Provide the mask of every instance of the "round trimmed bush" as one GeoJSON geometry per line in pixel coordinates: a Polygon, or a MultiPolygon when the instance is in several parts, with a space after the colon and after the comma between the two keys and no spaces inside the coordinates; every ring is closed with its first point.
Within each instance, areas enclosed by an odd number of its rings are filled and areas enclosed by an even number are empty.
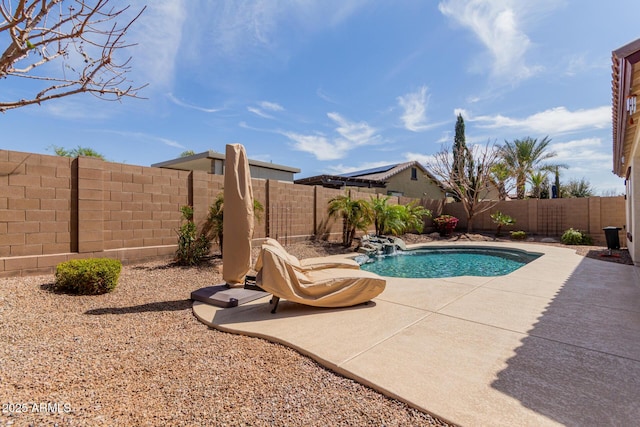
{"type": "Polygon", "coordinates": [[[87,259],[77,259],[58,264],[56,268],[54,290],[85,295],[95,295],[110,292],[117,286],[117,282],[121,271],[122,265],[120,261],[106,258],[91,258],[87,259]]]}
{"type": "Polygon", "coordinates": [[[565,231],[561,238],[561,243],[568,245],[591,245],[592,241],[591,237],[580,231],[570,228],[565,231]]]}
{"type": "Polygon", "coordinates": [[[516,240],[525,240],[527,237],[527,235],[525,231],[511,231],[510,236],[511,234],[511,239],[516,240]]]}

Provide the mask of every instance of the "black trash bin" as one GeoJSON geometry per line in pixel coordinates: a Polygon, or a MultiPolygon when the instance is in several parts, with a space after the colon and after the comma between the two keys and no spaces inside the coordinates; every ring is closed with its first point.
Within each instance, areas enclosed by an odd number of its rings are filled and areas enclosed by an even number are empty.
{"type": "Polygon", "coordinates": [[[603,228],[605,234],[607,246],[608,250],[616,249],[620,249],[619,233],[618,233],[621,228],[612,226],[608,226],[603,228]]]}

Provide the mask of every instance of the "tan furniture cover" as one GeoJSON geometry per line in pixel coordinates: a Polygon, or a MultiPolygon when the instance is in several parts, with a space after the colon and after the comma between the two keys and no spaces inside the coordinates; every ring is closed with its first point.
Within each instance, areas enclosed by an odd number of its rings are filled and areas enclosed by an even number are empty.
{"type": "Polygon", "coordinates": [[[366,302],[377,296],[385,289],[386,281],[381,277],[373,273],[361,270],[337,268],[330,268],[305,272],[300,271],[285,259],[277,248],[269,245],[263,245],[256,266],[261,266],[258,271],[257,282],[258,286],[276,297],[303,304],[320,307],[343,307],[355,305],[366,302]]]}
{"type": "Polygon", "coordinates": [[[244,285],[246,274],[251,267],[251,242],[254,226],[253,195],[248,161],[244,147],[240,144],[227,144],[226,149],[224,180],[223,265],[223,278],[229,286],[240,286],[244,285]]]}
{"type": "MultiPolygon", "coordinates": [[[[263,245],[269,245],[280,251],[280,255],[295,268],[300,271],[305,272],[329,268],[337,268],[360,269],[359,264],[354,260],[349,259],[333,260],[321,257],[319,258],[311,258],[300,260],[296,257],[288,253],[284,247],[276,240],[268,237],[263,243],[263,245]]],[[[258,266],[254,270],[259,271],[258,266]]]]}

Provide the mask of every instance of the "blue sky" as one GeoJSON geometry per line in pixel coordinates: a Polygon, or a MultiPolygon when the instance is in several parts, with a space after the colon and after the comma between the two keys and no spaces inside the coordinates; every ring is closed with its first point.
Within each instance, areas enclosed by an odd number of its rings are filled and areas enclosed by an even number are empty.
{"type": "MultiPolygon", "coordinates": [[[[505,141],[529,136],[540,139],[548,135],[558,156],[553,160],[571,166],[561,174],[562,180],[586,177],[599,192],[624,192],[623,181],[612,174],[611,109],[611,51],[640,37],[640,3],[636,0],[432,0],[373,1],[355,0],[252,0],[157,0],[146,2],[133,0],[136,11],[148,2],[148,8],[131,30],[126,41],[138,44],[129,50],[133,58],[130,79],[139,84],[149,83],[141,94],[148,99],[102,102],[84,94],[0,114],[1,148],[47,154],[51,145],[73,148],[79,145],[97,150],[112,161],[145,166],[178,157],[185,149],[200,152],[210,149],[223,152],[226,143],[243,143],[250,158],[301,168],[297,178],[326,173],[335,174],[409,160],[426,161],[452,139],[457,112],[464,114],[468,144],[505,141]]],[[[28,87],[9,80],[0,81],[0,100],[16,94],[28,87]]]]}

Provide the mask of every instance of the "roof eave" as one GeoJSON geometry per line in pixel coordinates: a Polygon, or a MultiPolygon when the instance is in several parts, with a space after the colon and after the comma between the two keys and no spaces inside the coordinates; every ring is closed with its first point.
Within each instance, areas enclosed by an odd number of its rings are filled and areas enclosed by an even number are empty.
{"type": "Polygon", "coordinates": [[[627,164],[629,159],[623,159],[624,148],[627,130],[627,122],[629,118],[629,114],[625,107],[625,101],[627,97],[631,92],[633,82],[632,80],[633,66],[640,61],[640,38],[612,52],[612,116],[613,150],[613,173],[621,177],[626,177],[627,164]]]}

